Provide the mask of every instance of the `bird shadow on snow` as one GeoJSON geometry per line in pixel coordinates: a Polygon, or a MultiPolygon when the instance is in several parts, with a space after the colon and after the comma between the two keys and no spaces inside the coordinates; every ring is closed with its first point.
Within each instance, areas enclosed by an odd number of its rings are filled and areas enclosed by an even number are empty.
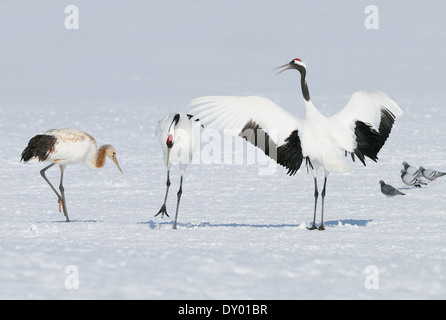
{"type": "MultiPolygon", "coordinates": [[[[101,223],[104,221],[98,220],[86,219],[88,220],[70,220],[68,223],[68,224],[73,223],[101,223]]],[[[41,220],[43,221],[36,221],[36,223],[62,223],[66,224],[67,223],[65,220],[61,220],[45,221],[41,220]]]]}
{"type": "MultiPolygon", "coordinates": [[[[202,222],[198,223],[177,223],[178,226],[186,228],[195,228],[218,227],[231,227],[235,228],[239,227],[262,228],[287,228],[292,227],[300,229],[303,229],[312,224],[309,223],[308,225],[304,223],[300,224],[260,224],[238,223],[221,223],[202,222]]],[[[325,227],[350,226],[365,227],[372,219],[341,219],[328,221],[324,222],[325,227]]],[[[139,224],[148,225],[152,229],[164,229],[164,227],[173,226],[173,221],[158,222],[152,220],[136,223],[139,224]]],[[[86,220],[70,220],[69,224],[70,223],[104,223],[100,220],[96,220],[88,219],[86,220]]],[[[36,223],[60,223],[64,224],[68,223],[64,220],[42,221],[36,221],[36,223]]]]}
{"type": "MultiPolygon", "coordinates": [[[[293,227],[301,229],[308,227],[305,223],[301,224],[259,224],[237,223],[221,223],[201,222],[199,223],[177,223],[178,226],[186,228],[225,227],[232,227],[236,228],[239,227],[262,228],[284,228],[293,227]]],[[[337,220],[327,221],[324,223],[325,227],[333,227],[347,225],[352,226],[363,227],[373,220],[371,219],[360,220],[356,219],[341,219],[337,220]]],[[[173,221],[159,222],[151,220],[144,222],[138,223],[148,225],[152,229],[162,229],[168,226],[173,226],[173,221]]]]}

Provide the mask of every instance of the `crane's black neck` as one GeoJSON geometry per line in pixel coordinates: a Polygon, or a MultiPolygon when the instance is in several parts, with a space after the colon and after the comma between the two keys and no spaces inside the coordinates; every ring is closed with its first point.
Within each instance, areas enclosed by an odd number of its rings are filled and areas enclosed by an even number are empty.
{"type": "Polygon", "coordinates": [[[308,101],[310,100],[310,96],[308,86],[306,80],[306,69],[304,68],[299,69],[299,70],[301,74],[301,87],[303,96],[306,101],[308,101]]]}

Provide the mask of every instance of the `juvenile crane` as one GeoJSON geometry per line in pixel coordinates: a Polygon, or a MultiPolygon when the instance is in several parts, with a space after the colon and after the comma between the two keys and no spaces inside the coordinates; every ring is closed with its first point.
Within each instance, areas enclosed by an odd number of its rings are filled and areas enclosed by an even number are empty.
{"type": "Polygon", "coordinates": [[[161,214],[161,218],[165,215],[169,216],[166,209],[166,204],[169,188],[171,184],[170,179],[170,168],[172,163],[179,165],[180,173],[180,186],[177,195],[177,201],[175,217],[173,229],[177,229],[177,223],[178,213],[182,191],[183,177],[188,164],[191,162],[195,147],[195,140],[193,137],[191,116],[181,112],[167,115],[162,119],[160,120],[154,133],[159,136],[160,145],[163,152],[164,163],[166,164],[167,172],[166,190],[164,202],[159,211],[155,216],[161,214]]]}
{"type": "Polygon", "coordinates": [[[63,183],[64,170],[67,165],[73,165],[83,161],[87,167],[94,169],[98,169],[104,166],[107,157],[113,161],[122,174],[122,170],[118,162],[115,148],[111,145],[102,145],[98,150],[95,139],[87,133],[73,129],[54,129],[41,134],[37,135],[30,139],[28,145],[21,154],[21,161],[27,164],[31,164],[37,162],[50,162],[52,163],[40,171],[41,175],[58,197],[59,213],[63,207],[63,212],[67,222],[70,221],[68,215],[63,183]],[[44,172],[56,164],[60,166],[60,178],[59,193],[47,178],[44,172]]]}
{"type": "Polygon", "coordinates": [[[235,96],[210,96],[197,98],[191,101],[192,112],[206,126],[222,129],[238,130],[240,136],[259,148],[278,163],[288,169],[287,175],[294,175],[299,169],[304,159],[308,170],[311,169],[314,179],[314,205],[313,222],[310,230],[316,229],[316,210],[319,193],[317,183],[317,170],[323,168],[325,173],[322,194],[321,222],[318,229],[324,231],[324,201],[326,194],[326,183],[330,172],[345,172],[350,170],[344,158],[349,152],[354,161],[356,156],[365,166],[365,156],[376,162],[378,153],[386,141],[392,129],[395,119],[405,114],[398,103],[382,92],[374,91],[358,91],[353,94],[344,109],[329,118],[318,111],[311,101],[306,78],[307,67],[299,58],[294,60],[276,69],[283,68],[278,74],[289,69],[299,70],[301,78],[301,86],[306,114],[304,119],[297,118],[270,100],[262,97],[254,96],[239,97],[235,96]]]}

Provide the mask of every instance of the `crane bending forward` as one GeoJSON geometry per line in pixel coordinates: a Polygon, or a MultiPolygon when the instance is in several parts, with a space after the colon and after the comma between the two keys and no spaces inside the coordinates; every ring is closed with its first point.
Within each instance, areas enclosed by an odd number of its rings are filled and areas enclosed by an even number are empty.
{"type": "Polygon", "coordinates": [[[346,172],[350,171],[345,159],[348,152],[355,161],[355,156],[365,165],[365,156],[376,162],[378,153],[388,138],[396,118],[403,116],[404,112],[394,100],[382,92],[376,91],[359,91],[354,93],[345,107],[338,113],[330,117],[326,117],[318,111],[311,101],[306,78],[306,64],[299,59],[293,59],[293,61],[275,69],[283,68],[278,74],[289,69],[295,69],[299,71],[301,76],[301,88],[304,99],[305,113],[305,119],[297,118],[270,100],[262,97],[254,96],[207,96],[194,99],[191,103],[191,111],[205,126],[221,129],[236,129],[240,136],[259,148],[278,163],[288,169],[287,175],[294,175],[299,169],[304,159],[307,166],[312,172],[314,179],[314,213],[312,226],[308,229],[316,229],[316,212],[318,196],[317,175],[318,169],[323,168],[325,173],[322,194],[321,223],[318,230],[324,230],[324,200],[326,193],[327,178],[330,172],[346,172]]]}
{"type": "Polygon", "coordinates": [[[193,136],[192,124],[191,120],[192,116],[181,112],[167,115],[159,121],[156,129],[155,134],[159,136],[159,141],[163,154],[164,162],[166,165],[167,171],[166,190],[164,202],[159,211],[155,216],[161,215],[162,218],[165,213],[168,217],[166,206],[169,188],[171,184],[170,179],[170,168],[172,163],[179,165],[180,173],[180,186],[177,195],[177,202],[175,218],[173,226],[173,230],[177,228],[177,222],[179,206],[182,193],[183,177],[188,164],[191,162],[195,147],[195,140],[193,136]]]}
{"type": "Polygon", "coordinates": [[[116,149],[111,145],[102,145],[98,150],[96,140],[89,133],[69,128],[64,129],[55,129],[49,130],[43,134],[37,135],[30,139],[28,145],[22,152],[21,160],[27,164],[31,164],[37,162],[50,162],[52,163],[40,171],[42,177],[48,184],[58,197],[59,211],[63,208],[63,212],[66,218],[66,222],[70,221],[68,215],[63,183],[64,170],[67,165],[72,165],[80,162],[84,162],[86,166],[92,169],[98,169],[104,167],[106,158],[111,159],[122,174],[122,172],[116,156],[116,149]],[[60,194],[46,177],[45,172],[57,163],[60,168],[60,184],[59,186],[60,194]]]}

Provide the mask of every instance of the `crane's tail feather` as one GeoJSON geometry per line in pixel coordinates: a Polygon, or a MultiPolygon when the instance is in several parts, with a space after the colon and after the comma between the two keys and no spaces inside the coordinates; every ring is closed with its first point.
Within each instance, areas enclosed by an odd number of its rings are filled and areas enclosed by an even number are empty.
{"type": "Polygon", "coordinates": [[[30,139],[27,147],[23,151],[21,156],[21,160],[28,164],[40,161],[44,161],[49,157],[50,152],[54,151],[54,147],[56,142],[56,138],[50,135],[37,135],[30,139]]]}

